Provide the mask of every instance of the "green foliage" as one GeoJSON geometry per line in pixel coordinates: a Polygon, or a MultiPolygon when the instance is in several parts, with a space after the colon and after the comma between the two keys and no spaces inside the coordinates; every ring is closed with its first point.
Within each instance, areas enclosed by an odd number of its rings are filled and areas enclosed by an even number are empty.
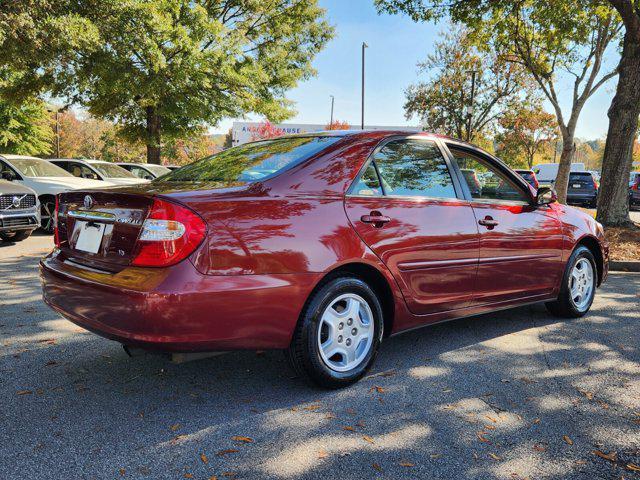
{"type": "Polygon", "coordinates": [[[433,53],[429,55],[426,60],[418,65],[419,71],[430,75],[429,80],[410,86],[406,92],[405,112],[408,119],[414,116],[418,116],[425,129],[439,132],[464,139],[473,139],[493,132],[502,113],[516,109],[530,94],[531,83],[527,72],[520,66],[507,62],[499,52],[491,48],[485,49],[475,46],[465,29],[457,28],[450,28],[441,41],[437,42],[433,53]],[[471,100],[472,80],[472,71],[476,72],[474,98],[471,100]],[[467,109],[473,102],[473,108],[471,114],[467,109]]]}
{"type": "Polygon", "coordinates": [[[93,115],[118,123],[121,134],[133,141],[144,141],[148,146],[158,148],[164,139],[184,138],[226,117],[239,117],[251,111],[278,122],[294,113],[284,92],[315,73],[310,63],[334,33],[324,18],[324,10],[318,7],[316,0],[195,0],[123,0],[39,2],[31,0],[7,10],[0,17],[0,24],[9,30],[0,39],[0,48],[16,53],[0,59],[0,68],[10,66],[18,74],[12,90],[46,90],[84,106],[93,115]],[[23,54],[19,60],[17,46],[21,46],[23,54]],[[18,27],[29,29],[25,36],[18,27]]]}
{"type": "Polygon", "coordinates": [[[50,153],[54,136],[51,126],[51,121],[45,105],[42,101],[34,99],[27,100],[17,105],[0,98],[0,151],[4,153],[10,153],[28,155],[36,155],[50,153]]]}

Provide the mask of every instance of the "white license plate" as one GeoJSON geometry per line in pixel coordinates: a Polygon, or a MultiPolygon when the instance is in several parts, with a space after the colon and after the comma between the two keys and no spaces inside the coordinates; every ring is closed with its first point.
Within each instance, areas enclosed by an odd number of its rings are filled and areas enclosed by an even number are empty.
{"type": "Polygon", "coordinates": [[[581,184],[572,184],[572,188],[581,188],[581,184]]]}
{"type": "Polygon", "coordinates": [[[76,250],[97,254],[101,245],[104,231],[106,225],[92,222],[78,222],[78,227],[79,231],[75,247],[76,250]]]}

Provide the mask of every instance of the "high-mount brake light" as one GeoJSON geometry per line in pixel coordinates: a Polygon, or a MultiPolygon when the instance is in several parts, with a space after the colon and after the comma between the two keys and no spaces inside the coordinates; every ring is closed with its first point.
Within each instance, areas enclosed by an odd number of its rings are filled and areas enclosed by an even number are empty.
{"type": "Polygon", "coordinates": [[[173,265],[185,259],[199,246],[206,234],[206,225],[199,215],[188,208],[165,200],[155,199],[148,216],[145,220],[136,247],[136,253],[131,265],[150,267],[163,267],[173,265]]]}

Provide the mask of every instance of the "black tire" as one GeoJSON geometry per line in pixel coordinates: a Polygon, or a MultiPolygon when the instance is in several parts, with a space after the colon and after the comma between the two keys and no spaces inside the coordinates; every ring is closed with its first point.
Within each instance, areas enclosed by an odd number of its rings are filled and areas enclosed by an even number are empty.
{"type": "Polygon", "coordinates": [[[598,278],[598,274],[595,260],[591,251],[586,247],[581,245],[574,250],[566,265],[558,298],[559,299],[545,304],[549,312],[556,316],[566,318],[576,318],[584,316],[589,310],[592,304],[595,294],[598,278]],[[577,306],[572,296],[571,291],[572,279],[571,274],[577,264],[581,259],[585,259],[591,264],[592,272],[592,283],[588,301],[581,307],[577,306]]]}
{"type": "Polygon", "coordinates": [[[22,230],[14,232],[0,232],[0,237],[3,241],[12,242],[18,242],[24,240],[30,236],[32,232],[31,230],[22,230]]]}
{"type": "Polygon", "coordinates": [[[55,209],[55,198],[51,197],[44,197],[40,199],[41,207],[41,230],[48,234],[54,234],[54,226],[53,217],[55,209]]]}
{"type": "MultiPolygon", "coordinates": [[[[289,349],[284,352],[293,369],[299,374],[318,386],[333,389],[344,387],[356,382],[368,371],[375,359],[383,333],[383,315],[381,306],[376,294],[367,284],[358,278],[350,277],[338,277],[329,281],[313,294],[308,301],[302,313],[292,339],[289,349]],[[322,315],[343,295],[356,295],[365,301],[368,305],[373,317],[370,321],[373,329],[371,346],[358,365],[347,371],[337,371],[329,366],[322,357],[319,341],[322,315]]],[[[345,336],[350,335],[349,327],[345,327],[345,336]]],[[[354,320],[353,326],[357,325],[354,320]]]]}

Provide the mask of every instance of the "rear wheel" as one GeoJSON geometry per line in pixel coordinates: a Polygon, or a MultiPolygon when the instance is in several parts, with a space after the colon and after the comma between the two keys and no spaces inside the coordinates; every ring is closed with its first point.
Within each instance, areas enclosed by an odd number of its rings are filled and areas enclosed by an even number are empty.
{"type": "Polygon", "coordinates": [[[339,388],[354,383],[364,375],[375,359],[383,331],[383,319],[381,306],[375,292],[362,280],[350,277],[341,277],[330,281],[313,294],[303,312],[287,354],[288,359],[296,372],[303,375],[316,384],[328,388],[339,388]]]}
{"type": "Polygon", "coordinates": [[[8,232],[0,232],[0,237],[3,241],[12,242],[18,242],[24,240],[30,236],[32,232],[31,230],[20,230],[22,231],[8,232]]]}
{"type": "Polygon", "coordinates": [[[546,307],[554,315],[567,318],[576,318],[585,315],[589,310],[593,301],[597,284],[597,272],[595,260],[590,250],[584,246],[579,246],[572,254],[566,266],[558,299],[552,302],[547,302],[546,307]]]}

